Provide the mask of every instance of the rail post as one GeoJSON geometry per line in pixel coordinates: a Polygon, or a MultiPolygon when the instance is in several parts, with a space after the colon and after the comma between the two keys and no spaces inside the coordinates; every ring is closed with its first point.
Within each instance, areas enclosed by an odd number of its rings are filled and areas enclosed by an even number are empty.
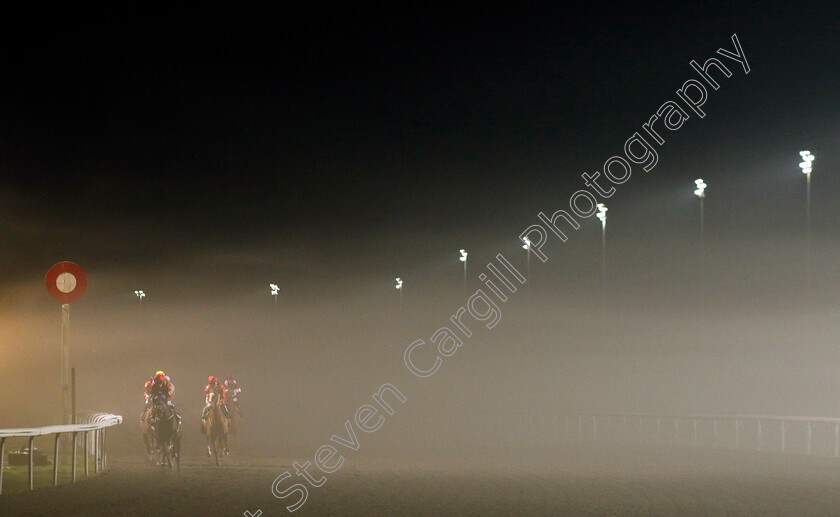
{"type": "Polygon", "coordinates": [[[34,441],[34,436],[30,436],[28,441],[29,445],[28,464],[29,490],[32,491],[34,490],[34,447],[33,449],[34,441]]]}
{"type": "Polygon", "coordinates": [[[2,494],[3,474],[4,464],[5,450],[5,446],[6,436],[0,438],[0,495],[2,494]]]}
{"type": "Polygon", "coordinates": [[[88,477],[89,473],[89,431],[84,431],[84,452],[85,456],[84,463],[85,477],[88,477]]]}
{"type": "Polygon", "coordinates": [[[835,441],[834,456],[836,457],[840,456],[840,424],[836,423],[835,424],[835,441]]]}
{"type": "Polygon", "coordinates": [[[715,420],[713,420],[713,448],[717,448],[718,446],[718,422],[715,418],[715,420]]]}
{"type": "Polygon", "coordinates": [[[53,486],[57,486],[58,484],[59,451],[60,447],[60,437],[61,433],[56,433],[54,441],[54,452],[53,475],[53,486]]]}
{"type": "Polygon", "coordinates": [[[785,451],[785,422],[783,419],[781,422],[781,452],[784,453],[785,451]]]}
{"type": "Polygon", "coordinates": [[[697,446],[697,428],[698,424],[697,419],[693,419],[693,447],[696,448],[697,446]]]}
{"type": "Polygon", "coordinates": [[[674,445],[676,446],[678,445],[679,429],[679,418],[675,416],[674,422],[675,420],[675,432],[674,445]]]}
{"type": "Polygon", "coordinates": [[[642,444],[643,442],[643,420],[641,416],[639,418],[639,443],[642,444]]]}
{"type": "Polygon", "coordinates": [[[77,468],[76,464],[77,454],[77,432],[74,431],[72,434],[72,464],[71,468],[72,478],[72,482],[76,483],[76,474],[77,468]]]}
{"type": "Polygon", "coordinates": [[[807,442],[806,453],[807,455],[811,455],[812,436],[812,425],[809,421],[807,424],[807,442]]]}
{"type": "Polygon", "coordinates": [[[104,428],[101,430],[102,434],[101,439],[102,445],[101,443],[102,470],[106,469],[107,463],[107,456],[106,452],[105,445],[106,432],[104,428]]]}

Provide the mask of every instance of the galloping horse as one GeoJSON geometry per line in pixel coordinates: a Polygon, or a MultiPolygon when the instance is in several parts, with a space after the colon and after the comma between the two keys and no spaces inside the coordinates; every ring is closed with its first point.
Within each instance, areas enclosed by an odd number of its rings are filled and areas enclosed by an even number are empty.
{"type": "Polygon", "coordinates": [[[156,443],[155,431],[152,426],[151,419],[152,406],[148,406],[150,407],[144,412],[140,422],[141,431],[147,453],[149,463],[152,464],[156,463],[159,451],[159,449],[156,443]]]}
{"type": "Polygon", "coordinates": [[[241,421],[241,415],[238,406],[234,405],[228,405],[229,410],[230,414],[229,425],[229,435],[236,435],[238,430],[240,419],[241,421]]]}
{"type": "Polygon", "coordinates": [[[180,470],[181,428],[179,419],[176,415],[173,407],[166,402],[166,395],[159,394],[154,397],[150,416],[148,420],[154,436],[154,451],[159,453],[159,464],[172,468],[173,464],[180,470]]]}
{"type": "Polygon", "coordinates": [[[214,456],[216,465],[220,466],[220,456],[228,454],[228,431],[229,421],[223,414],[218,395],[214,392],[209,392],[206,397],[206,403],[209,409],[206,419],[201,422],[201,432],[205,435],[207,447],[207,456],[214,456]]]}

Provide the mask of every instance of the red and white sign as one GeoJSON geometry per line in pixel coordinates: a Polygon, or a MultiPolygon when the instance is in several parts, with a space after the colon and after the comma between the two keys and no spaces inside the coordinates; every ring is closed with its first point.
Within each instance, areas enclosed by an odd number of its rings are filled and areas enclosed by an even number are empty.
{"type": "Polygon", "coordinates": [[[72,262],[63,261],[58,263],[51,267],[46,276],[45,281],[48,294],[56,300],[62,303],[69,303],[78,300],[84,294],[87,284],[87,279],[85,273],[80,266],[72,262]]]}

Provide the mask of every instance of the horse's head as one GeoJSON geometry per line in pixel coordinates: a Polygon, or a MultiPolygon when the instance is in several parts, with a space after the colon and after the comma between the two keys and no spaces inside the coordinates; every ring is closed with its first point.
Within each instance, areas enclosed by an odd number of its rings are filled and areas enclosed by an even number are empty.
{"type": "Polygon", "coordinates": [[[219,400],[218,394],[212,391],[207,394],[206,399],[206,404],[209,406],[214,406],[218,404],[219,400]]]}
{"type": "Polygon", "coordinates": [[[162,406],[166,404],[166,395],[163,393],[156,393],[153,398],[152,401],[154,406],[162,406]]]}
{"type": "Polygon", "coordinates": [[[158,393],[153,397],[152,402],[150,421],[153,425],[160,421],[161,419],[165,417],[167,405],[166,394],[158,393]]]}

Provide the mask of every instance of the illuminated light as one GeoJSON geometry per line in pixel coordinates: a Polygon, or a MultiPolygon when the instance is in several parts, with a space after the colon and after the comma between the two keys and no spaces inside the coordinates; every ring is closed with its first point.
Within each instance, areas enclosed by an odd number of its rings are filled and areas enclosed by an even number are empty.
{"type": "Polygon", "coordinates": [[[602,222],[602,226],[605,226],[607,217],[605,213],[609,210],[608,209],[603,203],[602,203],[597,204],[598,213],[596,215],[596,217],[602,222]]]}
{"type": "Polygon", "coordinates": [[[803,159],[799,166],[804,174],[810,174],[812,171],[812,163],[816,157],[809,152],[811,151],[800,151],[800,155],[803,159]]]}
{"type": "Polygon", "coordinates": [[[145,295],[144,291],[140,290],[135,290],[134,292],[136,296],[142,300],[146,295],[145,295]]]}
{"type": "Polygon", "coordinates": [[[527,238],[529,237],[524,237],[523,240],[525,244],[523,244],[522,248],[526,250],[530,251],[532,242],[527,238]]]}
{"type": "Polygon", "coordinates": [[[398,276],[395,280],[396,280],[396,283],[395,288],[399,290],[402,288],[403,282],[398,276]]]}
{"type": "Polygon", "coordinates": [[[463,249],[460,249],[460,253],[461,255],[459,259],[462,262],[466,262],[467,260],[468,253],[463,249]]]}
{"type": "Polygon", "coordinates": [[[279,290],[280,290],[279,286],[276,284],[270,283],[272,284],[269,284],[272,296],[276,296],[279,294],[279,290]]]}
{"type": "Polygon", "coordinates": [[[701,179],[696,179],[695,182],[697,188],[694,192],[694,194],[701,198],[705,198],[705,194],[704,192],[707,187],[707,184],[701,179]]]}

